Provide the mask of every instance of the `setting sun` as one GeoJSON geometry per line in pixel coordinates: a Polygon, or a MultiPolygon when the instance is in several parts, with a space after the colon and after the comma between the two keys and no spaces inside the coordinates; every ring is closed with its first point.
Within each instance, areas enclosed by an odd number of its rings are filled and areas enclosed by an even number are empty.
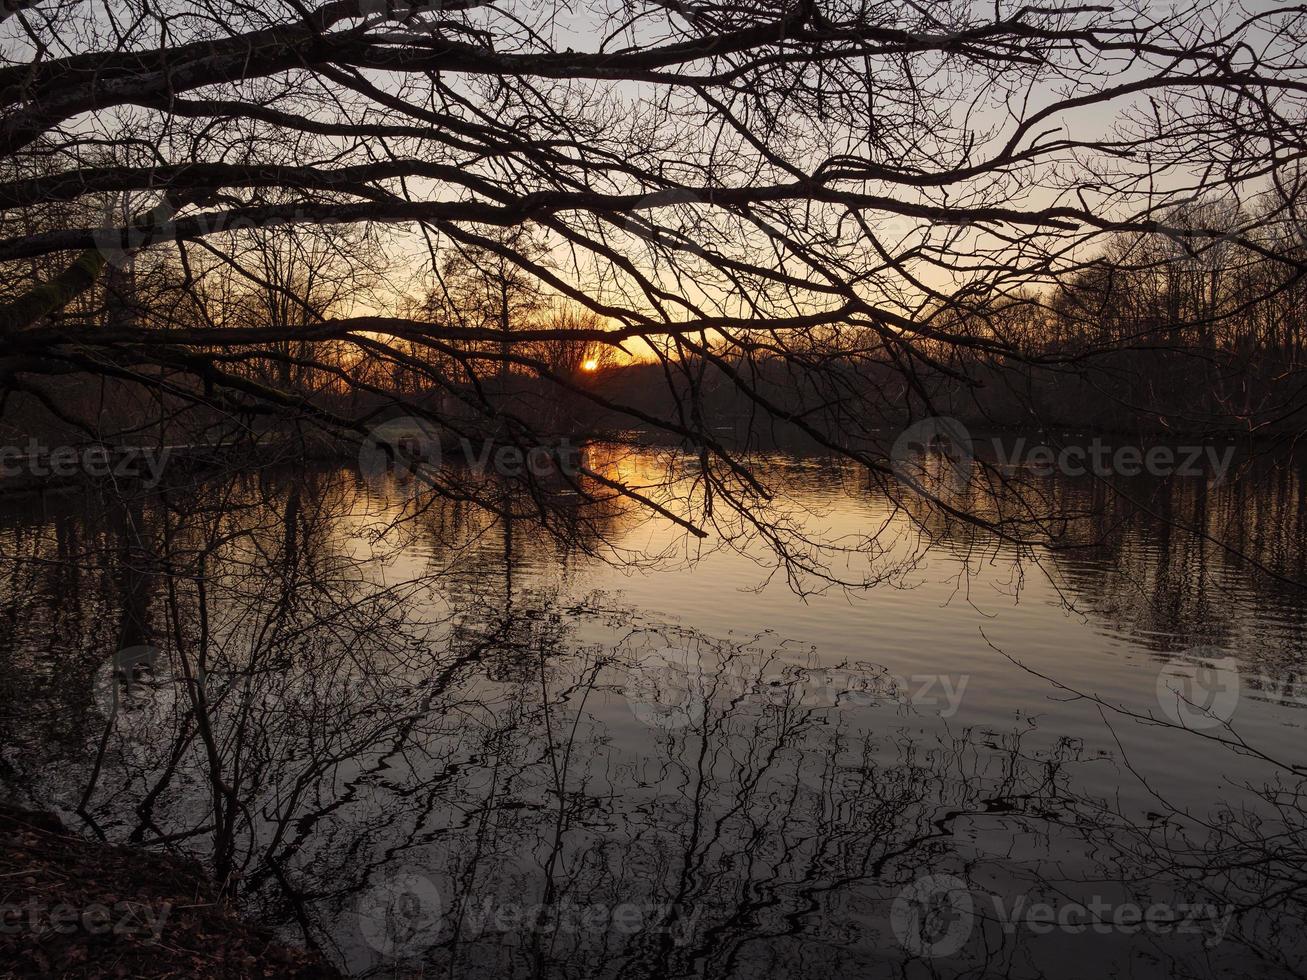
{"type": "Polygon", "coordinates": [[[683,980],[836,980],[849,974],[1018,980],[1307,980],[1307,451],[1307,0],[93,0],[0,0],[0,961],[4,977],[377,977],[439,970],[446,980],[617,980],[630,972],[683,980]]]}

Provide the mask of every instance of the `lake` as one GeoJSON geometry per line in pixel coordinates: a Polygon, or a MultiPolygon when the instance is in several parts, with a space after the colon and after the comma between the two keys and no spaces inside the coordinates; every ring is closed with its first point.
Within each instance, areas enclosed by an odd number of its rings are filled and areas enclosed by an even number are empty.
{"type": "MultiPolygon", "coordinates": [[[[359,976],[548,977],[1297,976],[1301,968],[1307,750],[1304,460],[1280,454],[1245,459],[1222,476],[1139,477],[1121,499],[1092,477],[1026,475],[1024,489],[1055,502],[1061,524],[1038,542],[1021,542],[895,502],[857,470],[806,452],[773,450],[755,461],[777,496],[789,565],[777,569],[770,533],[720,505],[703,540],[627,501],[517,500],[505,490],[500,514],[346,466],[273,467],[126,496],[97,489],[8,499],[0,510],[4,708],[0,786],[11,801],[52,810],[91,837],[182,851],[212,866],[248,916],[359,976]]],[[[670,511],[696,487],[694,463],[668,450],[586,446],[593,466],[654,488],[670,511]]]]}

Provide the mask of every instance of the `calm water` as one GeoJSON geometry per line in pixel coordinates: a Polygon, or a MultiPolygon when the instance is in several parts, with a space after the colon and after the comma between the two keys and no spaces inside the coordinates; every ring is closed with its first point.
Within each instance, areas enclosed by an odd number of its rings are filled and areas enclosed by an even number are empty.
{"type": "MultiPolygon", "coordinates": [[[[1304,655],[1304,467],[1293,459],[1258,459],[1217,484],[1198,477],[1132,485],[1133,504],[1113,499],[1091,481],[1049,478],[1028,484],[1072,517],[1048,545],[1022,547],[894,505],[853,470],[778,452],[763,467],[792,509],[793,526],[849,548],[824,556],[828,575],[874,586],[851,590],[774,572],[758,534],[699,542],[629,506],[550,502],[551,536],[535,523],[364,481],[353,469],[254,473],[125,501],[92,492],[9,501],[0,516],[4,709],[0,788],[12,800],[54,810],[91,836],[185,850],[226,876],[246,913],[361,976],[1041,977],[1299,976],[1307,853],[1304,655]],[[186,693],[185,675],[204,676],[201,720],[186,693]]],[[[602,459],[612,470],[658,483],[670,460],[652,451],[602,459]]]]}

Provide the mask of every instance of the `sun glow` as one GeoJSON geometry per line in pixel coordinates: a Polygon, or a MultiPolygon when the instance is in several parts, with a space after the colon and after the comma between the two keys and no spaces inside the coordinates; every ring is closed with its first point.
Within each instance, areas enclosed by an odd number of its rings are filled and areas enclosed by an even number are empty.
{"type": "Polygon", "coordinates": [[[598,361],[595,359],[588,359],[582,363],[582,369],[587,372],[592,372],[598,369],[598,361]]]}

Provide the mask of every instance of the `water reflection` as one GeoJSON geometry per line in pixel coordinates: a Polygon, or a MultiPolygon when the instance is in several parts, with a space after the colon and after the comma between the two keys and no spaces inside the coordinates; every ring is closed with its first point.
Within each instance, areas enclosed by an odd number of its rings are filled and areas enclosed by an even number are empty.
{"type": "MultiPolygon", "coordinates": [[[[776,456],[769,477],[789,488],[804,521],[853,539],[883,529],[879,550],[849,577],[885,579],[890,599],[799,603],[781,588],[735,592],[765,576],[749,552],[702,555],[696,572],[682,567],[681,534],[625,504],[502,493],[498,507],[385,491],[347,471],[254,472],[134,498],[40,498],[2,513],[3,790],[25,804],[57,808],[90,834],[199,855],[247,911],[359,975],[827,977],[835,971],[874,976],[1294,975],[1301,952],[1305,833],[1295,673],[1302,664],[1302,469],[1252,467],[1219,487],[1177,481],[1142,488],[1132,505],[1074,481],[1028,481],[1071,518],[1040,546],[988,539],[929,510],[911,514],[849,473],[814,460],[776,456]],[[1156,665],[1197,642],[1235,651],[1250,685],[1231,726],[1204,733],[1167,723],[1153,696],[1156,665]],[[658,556],[672,570],[625,578],[602,560],[658,556]],[[1175,527],[1201,528],[1225,546],[1175,527]]],[[[595,462],[652,477],[666,460],[651,452],[595,462]]],[[[662,500],[694,492],[692,472],[662,500]]]]}

